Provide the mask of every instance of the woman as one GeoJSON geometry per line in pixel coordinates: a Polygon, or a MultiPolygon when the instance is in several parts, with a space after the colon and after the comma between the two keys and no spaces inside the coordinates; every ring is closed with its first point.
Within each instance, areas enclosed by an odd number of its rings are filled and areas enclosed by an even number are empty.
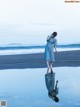
{"type": "Polygon", "coordinates": [[[55,85],[55,73],[48,73],[46,74],[45,75],[45,79],[46,87],[48,90],[48,96],[54,100],[55,102],[59,102],[59,100],[58,96],[57,96],[59,91],[58,84],[58,80],[57,80],[55,85]]]}
{"type": "Polygon", "coordinates": [[[57,32],[53,32],[50,36],[47,37],[47,43],[45,49],[45,56],[47,64],[47,73],[49,73],[49,69],[52,73],[53,72],[52,69],[52,65],[55,60],[54,55],[54,48],[56,53],[57,52],[56,45],[57,45],[57,41],[55,37],[57,36],[57,32]]]}

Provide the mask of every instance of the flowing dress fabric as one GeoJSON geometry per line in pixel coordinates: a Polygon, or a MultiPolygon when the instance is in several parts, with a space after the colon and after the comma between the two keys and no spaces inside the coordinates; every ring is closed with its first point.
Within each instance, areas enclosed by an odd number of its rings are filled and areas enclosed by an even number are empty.
{"type": "Polygon", "coordinates": [[[45,80],[46,86],[48,90],[48,92],[53,92],[55,89],[55,73],[50,73],[45,75],[45,80]]]}
{"type": "Polygon", "coordinates": [[[57,44],[57,40],[54,38],[50,38],[52,39],[47,40],[47,43],[45,47],[45,59],[48,61],[55,61],[54,52],[54,46],[58,45],[57,44]]]}
{"type": "Polygon", "coordinates": [[[58,94],[59,89],[56,85],[55,87],[55,73],[47,73],[49,74],[45,74],[45,79],[46,89],[47,87],[49,94],[50,92],[52,96],[53,94],[53,96],[58,94]]]}

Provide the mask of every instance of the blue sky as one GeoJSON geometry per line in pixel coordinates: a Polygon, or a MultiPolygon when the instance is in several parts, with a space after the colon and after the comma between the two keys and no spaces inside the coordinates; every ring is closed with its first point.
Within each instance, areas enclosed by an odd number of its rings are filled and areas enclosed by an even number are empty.
{"type": "Polygon", "coordinates": [[[76,42],[74,43],[80,42],[79,38],[80,38],[80,17],[80,3],[67,4],[63,1],[65,0],[3,0],[1,1],[0,2],[0,41],[1,39],[0,44],[18,43],[31,44],[45,44],[46,36],[50,34],[54,31],[57,31],[58,33],[58,38],[57,36],[58,42],[59,43],[71,43],[76,42]]]}

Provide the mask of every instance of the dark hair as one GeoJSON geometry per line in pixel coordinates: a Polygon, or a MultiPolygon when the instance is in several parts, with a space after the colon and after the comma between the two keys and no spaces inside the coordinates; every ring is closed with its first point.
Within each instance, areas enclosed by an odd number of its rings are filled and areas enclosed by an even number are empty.
{"type": "Polygon", "coordinates": [[[59,102],[59,98],[55,96],[54,95],[54,100],[55,102],[59,102]]]}
{"type": "Polygon", "coordinates": [[[52,34],[54,38],[55,37],[57,36],[57,32],[53,32],[52,34]]]}
{"type": "Polygon", "coordinates": [[[59,102],[59,98],[55,95],[52,95],[50,92],[48,93],[49,97],[51,97],[55,102],[59,102]]]}

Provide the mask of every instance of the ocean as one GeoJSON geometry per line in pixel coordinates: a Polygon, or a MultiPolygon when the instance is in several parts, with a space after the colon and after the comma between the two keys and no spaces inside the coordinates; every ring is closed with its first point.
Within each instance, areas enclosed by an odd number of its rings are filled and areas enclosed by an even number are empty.
{"type": "MultiPolygon", "coordinates": [[[[25,45],[21,44],[19,45],[14,44],[10,45],[0,46],[0,55],[10,55],[14,54],[12,55],[17,54],[26,54],[29,53],[27,54],[32,53],[40,53],[44,52],[45,45],[25,45]]],[[[80,48],[80,44],[64,44],[60,45],[57,45],[58,51],[66,51],[75,50],[79,50],[80,48]]]]}

